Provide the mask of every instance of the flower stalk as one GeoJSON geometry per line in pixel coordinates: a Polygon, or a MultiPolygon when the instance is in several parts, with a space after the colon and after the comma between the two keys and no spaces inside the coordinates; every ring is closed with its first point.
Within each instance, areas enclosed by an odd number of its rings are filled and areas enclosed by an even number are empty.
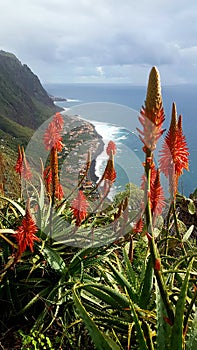
{"type": "Polygon", "coordinates": [[[45,132],[44,137],[44,142],[46,150],[50,150],[50,167],[44,175],[46,185],[47,193],[51,196],[52,200],[52,205],[56,204],[55,203],[56,199],[61,200],[63,196],[63,190],[59,182],[59,178],[58,157],[58,152],[61,152],[63,147],[62,138],[61,134],[62,134],[64,122],[62,117],[60,113],[56,113],[52,120],[49,124],[45,132]]]}
{"type": "Polygon", "coordinates": [[[159,287],[160,293],[168,315],[169,320],[173,325],[174,319],[174,312],[171,305],[161,269],[160,258],[159,252],[154,238],[153,215],[151,208],[152,207],[151,198],[154,199],[154,205],[156,209],[161,193],[158,175],[157,176],[159,195],[156,193],[153,197],[153,188],[151,188],[151,176],[154,166],[153,152],[154,152],[158,140],[163,133],[162,125],[165,118],[162,103],[160,79],[159,73],[156,67],[153,67],[150,73],[146,98],[145,107],[142,107],[141,113],[139,120],[143,127],[143,131],[137,129],[140,134],[140,138],[144,145],[142,150],[146,153],[144,167],[145,174],[144,189],[145,217],[147,233],[149,244],[150,252],[154,269],[154,273],[159,287]]]}
{"type": "Polygon", "coordinates": [[[57,198],[58,190],[59,179],[58,170],[58,156],[57,149],[54,147],[52,147],[50,154],[50,164],[52,176],[52,184],[51,182],[52,188],[52,205],[56,204],[55,203],[55,199],[57,198]]]}

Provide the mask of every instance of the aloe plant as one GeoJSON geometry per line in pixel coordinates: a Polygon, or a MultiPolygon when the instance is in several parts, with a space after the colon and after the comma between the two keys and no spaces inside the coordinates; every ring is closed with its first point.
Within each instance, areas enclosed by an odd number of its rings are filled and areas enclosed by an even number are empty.
{"type": "MultiPolygon", "coordinates": [[[[109,158],[103,175],[94,190],[104,181],[104,194],[95,204],[92,195],[93,190],[82,192],[81,185],[87,174],[90,164],[89,154],[84,173],[75,188],[64,198],[58,175],[58,159],[57,154],[62,148],[59,126],[63,126],[61,116],[56,116],[45,133],[45,145],[50,150],[50,129],[55,131],[50,163],[51,179],[37,172],[35,184],[31,183],[30,172],[24,187],[26,197],[31,196],[34,217],[30,215],[28,198],[26,209],[22,198],[17,202],[10,198],[0,197],[3,205],[0,209],[0,240],[1,244],[0,303],[2,312],[1,325],[2,333],[17,320],[20,320],[22,342],[24,346],[31,343],[34,347],[39,346],[34,337],[40,334],[39,341],[50,348],[86,349],[149,350],[194,350],[197,345],[197,315],[196,310],[197,288],[196,284],[197,266],[196,262],[197,250],[191,239],[195,225],[188,227],[182,222],[177,209],[183,204],[190,215],[195,215],[196,208],[194,201],[178,194],[178,179],[182,172],[188,165],[188,151],[182,129],[181,117],[177,120],[176,107],[173,103],[171,124],[161,151],[160,168],[169,179],[169,211],[158,228],[157,221],[161,214],[164,203],[164,196],[160,182],[160,170],[156,169],[154,155],[158,139],[163,134],[162,125],[164,120],[159,73],[154,66],[150,74],[145,105],[141,110],[139,119],[143,130],[138,129],[145,153],[144,172],[141,190],[135,192],[138,202],[137,208],[129,197],[129,186],[111,202],[102,206],[116,177],[114,166],[115,145],[111,143],[107,150],[109,158]],[[35,229],[31,237],[31,225],[35,229]],[[58,338],[49,339],[50,334],[58,338]],[[26,239],[21,240],[21,232],[26,239]],[[78,248],[84,242],[84,248],[78,248]],[[143,209],[139,214],[139,206],[143,209]],[[27,332],[27,320],[29,325],[27,332]]],[[[24,149],[17,160],[20,177],[23,171],[21,156],[25,159],[24,149]]]]}

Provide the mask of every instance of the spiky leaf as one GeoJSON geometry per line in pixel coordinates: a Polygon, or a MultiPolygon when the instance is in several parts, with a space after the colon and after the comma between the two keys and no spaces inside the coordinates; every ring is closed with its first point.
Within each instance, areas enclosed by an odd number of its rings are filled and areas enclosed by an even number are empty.
{"type": "Polygon", "coordinates": [[[120,350],[120,347],[110,338],[100,331],[93,320],[89,315],[84,307],[81,302],[77,292],[77,288],[80,287],[76,285],[73,289],[73,299],[76,306],[80,315],[82,318],[88,330],[97,350],[120,350]]]}

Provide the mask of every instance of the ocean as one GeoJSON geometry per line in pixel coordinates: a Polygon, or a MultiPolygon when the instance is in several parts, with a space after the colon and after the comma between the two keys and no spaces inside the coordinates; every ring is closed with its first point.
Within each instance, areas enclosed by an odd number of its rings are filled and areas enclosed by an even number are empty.
{"type": "MultiPolygon", "coordinates": [[[[117,154],[115,160],[115,164],[117,172],[116,189],[123,190],[126,183],[132,182],[139,186],[143,169],[142,164],[144,157],[142,149],[142,144],[135,128],[140,126],[138,120],[139,111],[144,102],[146,94],[146,86],[134,86],[127,84],[74,84],[45,84],[45,88],[50,95],[67,98],[67,101],[55,102],[60,106],[67,109],[67,113],[79,115],[84,119],[91,121],[94,125],[106,144],[109,140],[113,140],[117,146],[117,154]]],[[[168,129],[170,123],[171,115],[172,102],[176,102],[178,115],[182,113],[183,119],[183,129],[189,149],[190,155],[190,161],[189,172],[185,171],[179,181],[179,191],[183,194],[187,196],[197,188],[197,112],[196,108],[197,94],[197,85],[179,85],[175,86],[163,86],[162,93],[165,116],[164,128],[168,129]]],[[[101,174],[106,162],[106,155],[104,151],[97,159],[97,175],[101,174]]],[[[166,179],[162,176],[162,184],[165,191],[168,191],[168,185],[166,179]]],[[[156,164],[158,159],[158,152],[156,152],[156,164]]],[[[161,141],[157,148],[161,147],[162,139],[161,141]]]]}

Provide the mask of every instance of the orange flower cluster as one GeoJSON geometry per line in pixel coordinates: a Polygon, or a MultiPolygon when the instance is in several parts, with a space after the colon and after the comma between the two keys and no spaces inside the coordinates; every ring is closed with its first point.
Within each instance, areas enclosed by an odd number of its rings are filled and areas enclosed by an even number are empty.
{"type": "Polygon", "coordinates": [[[21,177],[22,178],[29,181],[32,177],[32,175],[29,164],[27,160],[25,155],[24,148],[19,146],[18,147],[18,156],[17,161],[15,166],[15,170],[21,177]]]}
{"type": "Polygon", "coordinates": [[[114,155],[116,152],[116,146],[114,142],[110,140],[106,149],[106,153],[108,154],[109,158],[107,162],[107,164],[103,173],[103,174],[96,187],[97,187],[97,189],[104,180],[104,188],[103,186],[104,197],[107,196],[110,190],[113,183],[115,182],[116,178],[116,172],[114,166],[114,155]]]}
{"type": "Polygon", "coordinates": [[[18,244],[18,248],[17,259],[19,259],[22,254],[27,248],[28,246],[30,249],[32,253],[33,251],[34,241],[39,241],[39,239],[35,234],[37,233],[38,229],[36,225],[34,220],[31,215],[29,205],[29,201],[26,209],[26,213],[22,221],[22,224],[18,228],[13,235],[15,238],[18,244]]]}
{"type": "Polygon", "coordinates": [[[114,154],[112,149],[111,149],[108,161],[102,177],[102,180],[104,180],[104,197],[107,196],[113,183],[115,182],[116,178],[116,172],[114,166],[114,154]]]}
{"type": "Polygon", "coordinates": [[[109,141],[108,146],[107,144],[106,152],[109,157],[108,161],[103,174],[102,177],[101,181],[106,180],[110,183],[110,186],[114,181],[115,183],[116,177],[116,172],[114,166],[114,156],[116,152],[116,146],[114,142],[113,141],[109,141]]]}
{"type": "MultiPolygon", "coordinates": [[[[154,162],[151,166],[150,181],[150,206],[152,215],[155,216],[160,215],[164,206],[164,201],[165,199],[163,189],[160,182],[160,170],[155,168],[154,162]]],[[[145,187],[143,183],[142,185],[142,189],[146,188],[145,187]]],[[[144,175],[143,180],[144,178],[146,182],[146,178],[144,175]]]]}
{"type": "Polygon", "coordinates": [[[133,228],[133,232],[136,233],[141,233],[143,229],[144,224],[143,223],[142,217],[140,217],[136,222],[133,228]]]}
{"type": "Polygon", "coordinates": [[[112,156],[111,158],[109,158],[103,175],[103,180],[106,180],[110,182],[111,185],[114,181],[115,183],[116,177],[116,172],[114,168],[114,161],[112,156]]]}
{"type": "MultiPolygon", "coordinates": [[[[155,164],[153,163],[151,164],[150,181],[150,204],[152,215],[156,216],[161,214],[164,206],[164,201],[165,199],[163,189],[160,182],[160,170],[155,168],[155,164]]],[[[142,178],[141,189],[144,190],[145,190],[146,186],[145,185],[147,181],[147,179],[145,175],[143,175],[142,178]]]]}
{"type": "MultiPolygon", "coordinates": [[[[160,170],[155,168],[155,166],[153,162],[151,166],[150,181],[150,191],[149,195],[150,203],[151,212],[154,220],[158,215],[162,213],[163,208],[165,204],[165,198],[163,189],[160,182],[160,170]]],[[[135,223],[133,231],[137,233],[143,232],[142,231],[143,227],[143,223],[142,216],[140,216],[140,217],[135,223]]],[[[141,190],[145,190],[146,186],[147,179],[145,175],[142,176],[141,190]]],[[[144,203],[142,203],[142,210],[144,210],[144,203]]]]}
{"type": "Polygon", "coordinates": [[[170,192],[174,198],[178,189],[178,182],[179,176],[183,173],[183,169],[188,170],[188,160],[189,154],[187,145],[185,137],[182,130],[182,116],[180,115],[177,122],[177,117],[176,106],[173,102],[172,111],[172,115],[170,127],[163,144],[162,149],[160,152],[161,157],[160,158],[160,168],[161,170],[169,180],[170,192]]]}
{"type": "Polygon", "coordinates": [[[161,214],[164,206],[165,205],[164,201],[165,199],[163,189],[160,182],[160,170],[158,169],[156,170],[154,166],[151,170],[151,199],[150,197],[151,209],[152,215],[155,217],[161,214]]]}
{"type": "Polygon", "coordinates": [[[63,130],[64,121],[60,113],[56,113],[53,119],[49,124],[45,132],[44,137],[44,142],[46,150],[50,150],[53,148],[54,148],[59,152],[61,152],[63,146],[61,134],[63,130]]]}
{"type": "Polygon", "coordinates": [[[113,155],[115,155],[117,150],[116,145],[112,140],[110,141],[109,142],[107,146],[106,151],[106,152],[109,157],[110,155],[112,150],[113,155]]]}
{"type": "Polygon", "coordinates": [[[76,226],[80,226],[82,221],[87,217],[87,209],[89,205],[85,195],[84,194],[82,190],[79,190],[78,193],[77,197],[72,201],[71,208],[73,212],[73,214],[76,220],[76,226]]]}

